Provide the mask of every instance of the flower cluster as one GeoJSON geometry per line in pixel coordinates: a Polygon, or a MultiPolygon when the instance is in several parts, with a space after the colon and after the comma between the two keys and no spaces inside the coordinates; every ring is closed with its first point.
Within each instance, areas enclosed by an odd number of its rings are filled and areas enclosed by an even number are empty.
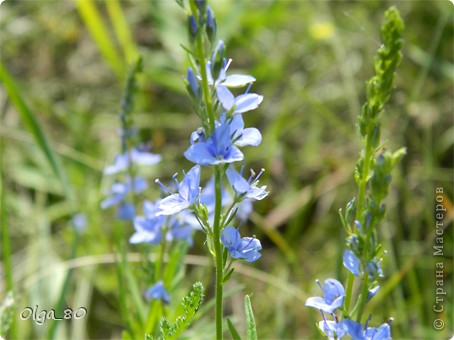
{"type": "MultiPolygon", "coordinates": [[[[338,281],[334,279],[327,279],[324,283],[324,288],[317,279],[317,283],[323,292],[323,297],[312,297],[308,298],[305,305],[320,310],[323,320],[318,323],[318,327],[323,334],[330,339],[340,339],[348,334],[353,340],[384,340],[391,339],[391,333],[390,324],[392,320],[378,327],[368,327],[370,316],[364,327],[359,323],[347,318],[339,321],[334,312],[338,309],[342,309],[345,297],[345,290],[342,284],[338,281]],[[335,320],[327,320],[324,313],[331,314],[335,320]]],[[[377,293],[379,286],[378,286],[368,292],[368,301],[377,293]]]]}

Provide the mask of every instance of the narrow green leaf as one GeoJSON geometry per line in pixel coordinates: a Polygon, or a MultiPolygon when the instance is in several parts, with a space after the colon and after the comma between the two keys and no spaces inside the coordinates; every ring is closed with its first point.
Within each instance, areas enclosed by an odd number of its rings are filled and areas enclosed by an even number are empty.
{"type": "Polygon", "coordinates": [[[128,24],[125,17],[121,6],[119,0],[110,0],[105,2],[115,33],[123,51],[123,54],[128,64],[132,63],[136,60],[139,55],[136,44],[132,38],[129,28],[128,24]]]}
{"type": "Polygon", "coordinates": [[[118,56],[116,49],[113,44],[99,12],[95,4],[92,0],[75,0],[79,12],[88,30],[93,38],[105,60],[120,79],[124,77],[124,65],[122,61],[118,56]]]}
{"type": "Polygon", "coordinates": [[[0,64],[0,79],[2,82],[11,101],[18,113],[24,126],[29,130],[39,147],[47,159],[53,171],[59,180],[65,193],[66,198],[70,200],[72,199],[72,192],[65,172],[60,164],[58,157],[50,145],[38,121],[23,99],[12,78],[1,62],[0,64]]]}
{"type": "Polygon", "coordinates": [[[232,336],[233,340],[241,340],[241,338],[238,332],[233,324],[229,318],[227,318],[227,321],[228,327],[232,336]]]}
{"type": "Polygon", "coordinates": [[[246,336],[248,340],[257,340],[257,336],[255,320],[253,312],[249,295],[246,295],[244,304],[245,304],[246,319],[247,323],[246,336]]]}

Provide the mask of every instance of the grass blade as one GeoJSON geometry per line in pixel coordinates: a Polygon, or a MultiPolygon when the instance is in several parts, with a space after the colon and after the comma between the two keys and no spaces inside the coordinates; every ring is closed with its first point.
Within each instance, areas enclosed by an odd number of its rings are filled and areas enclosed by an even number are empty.
{"type": "Polygon", "coordinates": [[[124,75],[124,65],[122,61],[118,56],[116,49],[112,43],[107,30],[104,25],[102,18],[96,6],[92,0],[75,0],[79,13],[87,28],[93,38],[105,60],[120,79],[122,79],[124,75]]]}
{"type": "Polygon", "coordinates": [[[60,181],[66,196],[69,200],[72,200],[72,192],[66,174],[60,164],[57,156],[51,147],[38,121],[21,96],[13,80],[1,62],[0,65],[0,79],[3,83],[10,100],[11,100],[19,115],[24,126],[30,131],[42,152],[43,152],[49,163],[53,171],[60,181]]]}
{"type": "Polygon", "coordinates": [[[136,44],[132,38],[129,28],[128,24],[125,17],[121,6],[119,0],[110,0],[105,2],[115,33],[123,51],[123,54],[128,64],[134,63],[137,59],[139,55],[136,44]]]}
{"type": "Polygon", "coordinates": [[[229,318],[227,318],[227,321],[228,327],[232,336],[233,340],[241,340],[241,338],[238,332],[233,324],[229,318]]]}

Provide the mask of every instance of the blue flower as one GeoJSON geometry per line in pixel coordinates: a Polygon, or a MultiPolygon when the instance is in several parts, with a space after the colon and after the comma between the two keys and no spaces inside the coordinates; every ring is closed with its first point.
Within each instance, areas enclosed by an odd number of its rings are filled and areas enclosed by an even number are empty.
{"type": "Polygon", "coordinates": [[[346,328],[342,322],[338,322],[327,320],[326,319],[323,313],[322,313],[324,320],[320,321],[318,324],[318,328],[330,339],[340,339],[345,336],[346,332],[346,328]]]}
{"type": "Polygon", "coordinates": [[[255,238],[247,237],[241,238],[240,234],[237,229],[231,226],[228,226],[223,229],[221,236],[221,241],[225,247],[229,250],[231,257],[237,259],[244,259],[248,262],[254,262],[262,256],[259,252],[262,248],[259,240],[255,238]]]}
{"type": "Polygon", "coordinates": [[[225,85],[220,84],[216,86],[216,93],[219,101],[224,109],[235,114],[247,112],[256,109],[263,100],[263,96],[253,93],[246,93],[235,97],[225,85]]]}
{"type": "Polygon", "coordinates": [[[221,115],[221,124],[227,121],[230,128],[230,133],[233,144],[239,147],[248,146],[257,146],[261,143],[262,139],[261,133],[258,129],[254,128],[244,128],[244,123],[243,119],[242,114],[235,114],[231,119],[226,119],[226,114],[221,115]]]}
{"type": "Polygon", "coordinates": [[[159,211],[156,204],[145,200],[143,209],[146,217],[139,216],[134,219],[134,223],[135,233],[130,237],[129,241],[131,244],[146,243],[156,245],[160,243],[162,238],[162,229],[166,222],[165,216],[156,216],[156,213],[159,211]]]}
{"type": "Polygon", "coordinates": [[[135,208],[133,204],[130,202],[124,201],[122,202],[121,202],[118,208],[117,214],[117,218],[121,220],[132,220],[135,216],[135,208]]]}
{"type": "Polygon", "coordinates": [[[340,282],[334,279],[328,279],[324,281],[325,289],[317,279],[317,283],[322,290],[324,294],[324,298],[318,297],[312,297],[308,298],[305,304],[307,306],[316,308],[324,312],[331,314],[338,308],[342,306],[345,296],[345,292],[344,288],[340,282]]]}
{"type": "MultiPolygon", "coordinates": [[[[209,215],[213,215],[215,210],[215,181],[213,176],[201,191],[200,203],[205,205],[207,209],[209,215]]],[[[221,185],[221,206],[224,207],[232,203],[232,199],[228,192],[221,185]]]]}
{"type": "Polygon", "coordinates": [[[130,161],[135,164],[147,166],[149,165],[153,165],[161,161],[161,156],[156,154],[151,153],[135,148],[130,151],[116,156],[115,160],[113,165],[109,166],[104,169],[104,174],[107,175],[115,174],[121,172],[125,170],[129,167],[129,163],[130,161]]]}
{"type": "Polygon", "coordinates": [[[184,154],[187,159],[197,164],[207,166],[225,163],[230,163],[243,160],[244,156],[240,150],[232,144],[230,133],[230,127],[226,124],[222,124],[216,128],[206,142],[199,142],[192,145],[186,150],[184,154]]]}
{"type": "Polygon", "coordinates": [[[368,293],[367,301],[369,301],[372,297],[376,295],[380,288],[380,286],[375,286],[375,287],[369,290],[368,293]]]}
{"type": "MultiPolygon", "coordinates": [[[[346,268],[356,276],[360,277],[361,273],[360,267],[361,263],[358,257],[350,250],[346,249],[343,256],[343,263],[346,268]]],[[[366,271],[371,279],[375,279],[377,275],[383,278],[383,272],[379,262],[376,258],[374,260],[367,263],[366,267],[366,271]]]]}
{"type": "Polygon", "coordinates": [[[192,245],[192,236],[194,228],[191,224],[188,224],[185,218],[178,218],[179,214],[187,213],[193,214],[186,211],[181,212],[181,213],[172,217],[169,222],[169,229],[166,235],[166,241],[171,242],[174,240],[181,240],[185,241],[190,245],[192,245]]]}
{"type": "Polygon", "coordinates": [[[188,67],[186,79],[188,86],[189,93],[190,93],[193,98],[200,98],[201,93],[201,89],[198,81],[191,67],[188,67]]]}
{"type": "Polygon", "coordinates": [[[133,183],[130,178],[126,178],[126,183],[117,182],[112,185],[110,189],[109,195],[106,199],[102,201],[100,205],[102,209],[105,209],[118,204],[121,203],[119,208],[118,215],[119,219],[131,219],[134,215],[134,206],[130,203],[124,200],[131,191],[137,194],[143,192],[147,187],[146,180],[141,177],[135,177],[133,183]]]}
{"type": "Polygon", "coordinates": [[[366,329],[363,328],[362,324],[349,319],[345,319],[341,321],[344,326],[347,332],[351,337],[352,339],[357,340],[387,340],[391,339],[391,331],[390,324],[388,323],[383,324],[377,328],[373,327],[368,327],[366,322],[366,329]]]}
{"type": "Polygon", "coordinates": [[[164,303],[169,305],[171,297],[170,295],[165,288],[163,283],[162,281],[158,281],[158,282],[151,286],[144,294],[145,298],[149,301],[152,300],[160,300],[164,303]]]}
{"type": "Polygon", "coordinates": [[[226,170],[226,174],[229,182],[232,186],[236,193],[243,198],[253,199],[260,200],[267,196],[266,186],[257,187],[258,179],[263,172],[263,169],[254,179],[252,175],[247,182],[238,172],[237,172],[231,167],[226,170]]]}
{"type": "MultiPolygon", "coordinates": [[[[191,205],[195,204],[200,192],[199,184],[200,182],[200,166],[196,165],[187,173],[181,183],[177,183],[178,189],[178,193],[173,194],[161,200],[158,206],[159,210],[158,215],[171,215],[179,212],[190,207],[191,205]]],[[[160,183],[158,179],[156,183],[160,183]]]]}

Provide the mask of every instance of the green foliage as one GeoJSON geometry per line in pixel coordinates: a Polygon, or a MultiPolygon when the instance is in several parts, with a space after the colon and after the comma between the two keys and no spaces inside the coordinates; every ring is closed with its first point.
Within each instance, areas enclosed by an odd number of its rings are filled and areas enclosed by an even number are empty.
{"type": "Polygon", "coordinates": [[[227,318],[227,324],[232,337],[235,340],[241,340],[241,338],[237,330],[234,325],[230,319],[231,318],[227,318]]]}
{"type": "Polygon", "coordinates": [[[255,319],[253,312],[249,295],[245,296],[244,304],[246,316],[246,338],[249,340],[257,340],[257,333],[255,319]]]}
{"type": "Polygon", "coordinates": [[[193,285],[191,290],[188,295],[183,298],[182,303],[184,314],[180,316],[178,316],[175,322],[170,322],[168,319],[164,318],[161,321],[161,334],[158,339],[177,339],[189,326],[200,307],[203,300],[204,294],[204,290],[203,286],[199,281],[193,285]]]}
{"type": "Polygon", "coordinates": [[[15,306],[15,301],[13,295],[11,291],[9,291],[3,300],[0,305],[0,336],[6,336],[7,333],[13,321],[15,306]]]}

